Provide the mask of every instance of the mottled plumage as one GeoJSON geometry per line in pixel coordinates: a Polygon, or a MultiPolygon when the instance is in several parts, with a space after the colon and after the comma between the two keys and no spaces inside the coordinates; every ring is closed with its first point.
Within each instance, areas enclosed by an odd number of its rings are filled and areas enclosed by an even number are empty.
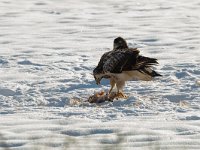
{"type": "Polygon", "coordinates": [[[113,49],[114,50],[104,53],[99,62],[97,66],[93,71],[94,77],[96,81],[97,84],[100,84],[101,79],[104,78],[109,78],[110,80],[111,88],[110,93],[115,85],[116,85],[119,93],[122,93],[123,86],[125,85],[125,81],[130,80],[142,80],[147,81],[152,80],[153,77],[158,76],[162,76],[153,70],[152,71],[152,66],[158,64],[157,59],[146,57],[139,55],[140,51],[136,48],[128,48],[126,41],[123,38],[119,37],[114,40],[114,44],[113,49]]]}

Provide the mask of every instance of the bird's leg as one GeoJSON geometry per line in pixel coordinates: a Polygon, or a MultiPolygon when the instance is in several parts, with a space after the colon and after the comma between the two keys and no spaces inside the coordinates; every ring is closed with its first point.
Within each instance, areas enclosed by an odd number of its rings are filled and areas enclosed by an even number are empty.
{"type": "Polygon", "coordinates": [[[116,97],[123,98],[127,98],[127,97],[123,92],[123,88],[125,84],[125,81],[120,81],[122,82],[117,82],[116,87],[117,85],[117,92],[116,97]]]}
{"type": "Polygon", "coordinates": [[[111,87],[108,94],[110,95],[116,83],[115,82],[113,79],[110,79],[110,83],[111,87]]]}
{"type": "Polygon", "coordinates": [[[111,87],[108,93],[108,94],[112,94],[111,93],[114,87],[112,84],[111,87]]]}

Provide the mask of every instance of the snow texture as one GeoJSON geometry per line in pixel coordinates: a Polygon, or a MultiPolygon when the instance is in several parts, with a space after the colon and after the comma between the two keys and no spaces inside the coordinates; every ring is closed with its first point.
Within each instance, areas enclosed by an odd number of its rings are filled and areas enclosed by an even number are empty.
{"type": "Polygon", "coordinates": [[[0,115],[0,149],[28,150],[33,149],[113,149],[143,149],[165,149],[176,150],[199,149],[200,145],[200,52],[200,1],[176,0],[171,1],[157,0],[152,1],[140,0],[103,0],[99,1],[95,0],[21,0],[17,1],[11,0],[0,0],[0,115]],[[98,62],[102,54],[112,49],[114,39],[119,36],[124,37],[130,47],[138,47],[143,55],[150,57],[157,58],[160,64],[155,69],[164,76],[149,82],[139,81],[127,82],[124,91],[130,98],[97,104],[91,104],[85,101],[95,92],[109,89],[109,82],[103,79],[102,86],[97,86],[91,73],[98,62]]]}

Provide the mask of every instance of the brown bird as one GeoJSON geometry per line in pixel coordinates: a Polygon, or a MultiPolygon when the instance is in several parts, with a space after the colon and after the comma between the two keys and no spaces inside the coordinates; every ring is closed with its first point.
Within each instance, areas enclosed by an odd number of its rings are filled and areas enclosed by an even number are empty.
{"type": "Polygon", "coordinates": [[[151,67],[158,64],[157,59],[153,58],[146,57],[139,55],[140,51],[136,48],[129,48],[126,41],[121,37],[119,37],[114,40],[113,50],[105,53],[102,56],[97,66],[93,71],[94,79],[95,77],[96,84],[100,84],[101,78],[105,78],[110,80],[111,89],[110,87],[109,94],[110,94],[115,86],[115,84],[117,88],[117,92],[118,96],[126,98],[125,94],[123,92],[123,87],[125,86],[125,82],[129,80],[136,80],[151,81],[154,77],[158,76],[162,76],[156,72],[151,67]]]}

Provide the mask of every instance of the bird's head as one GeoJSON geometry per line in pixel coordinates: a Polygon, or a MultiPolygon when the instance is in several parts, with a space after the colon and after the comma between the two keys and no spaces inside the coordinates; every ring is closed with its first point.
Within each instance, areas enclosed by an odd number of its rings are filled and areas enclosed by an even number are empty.
{"type": "Polygon", "coordinates": [[[93,75],[97,85],[99,85],[101,80],[103,77],[101,74],[101,72],[99,68],[97,66],[93,71],[93,75]]]}
{"type": "Polygon", "coordinates": [[[125,40],[126,39],[121,38],[123,37],[119,37],[115,39],[114,38],[114,43],[113,48],[114,50],[121,49],[128,48],[128,46],[125,40]]]}
{"type": "Polygon", "coordinates": [[[97,85],[99,85],[101,81],[102,77],[103,76],[97,75],[94,74],[94,77],[97,85]]]}

